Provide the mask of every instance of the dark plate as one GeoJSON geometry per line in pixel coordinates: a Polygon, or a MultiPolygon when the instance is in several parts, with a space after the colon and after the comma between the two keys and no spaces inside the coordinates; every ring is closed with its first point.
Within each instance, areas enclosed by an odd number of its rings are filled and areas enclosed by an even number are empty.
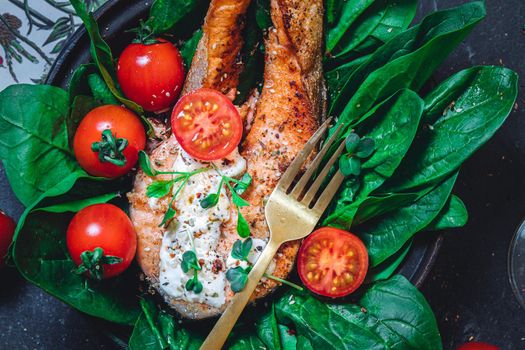
{"type": "MultiPolygon", "coordinates": [[[[140,19],[147,19],[149,10],[149,2],[137,0],[111,0],[99,9],[95,14],[103,37],[107,40],[116,57],[133,38],[133,34],[124,31],[138,26],[140,19]]],[[[430,233],[425,233],[417,236],[407,257],[398,272],[404,275],[413,283],[419,287],[427,276],[434,262],[442,242],[442,235],[430,233]]],[[[90,60],[89,45],[89,39],[85,30],[81,28],[75,33],[65,45],[59,57],[51,68],[46,79],[45,83],[65,88],[74,69],[80,65],[86,63],[90,60]]],[[[0,188],[9,185],[2,183],[0,188]]],[[[20,205],[13,200],[13,205],[20,205]]],[[[107,325],[101,326],[107,330],[107,325]]],[[[122,329],[116,333],[122,334],[122,329]]]]}

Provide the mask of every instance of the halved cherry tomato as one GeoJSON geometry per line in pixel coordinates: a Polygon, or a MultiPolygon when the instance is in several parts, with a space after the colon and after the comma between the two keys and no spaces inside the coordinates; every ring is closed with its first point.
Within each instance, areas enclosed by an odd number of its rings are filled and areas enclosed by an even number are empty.
{"type": "Polygon", "coordinates": [[[4,212],[0,211],[0,267],[4,266],[4,259],[8,252],[9,247],[12,241],[16,226],[14,220],[7,216],[4,212]]]}
{"type": "Polygon", "coordinates": [[[98,279],[116,276],[128,268],[134,257],[136,250],[137,240],[133,225],[126,213],[116,206],[109,204],[95,204],[87,207],[78,212],[73,218],[68,227],[66,238],[67,247],[72,259],[79,268],[80,273],[85,272],[98,279]]]}
{"type": "Polygon", "coordinates": [[[146,142],[145,130],[139,118],[133,113],[124,107],[112,105],[104,105],[96,108],[89,112],[81,122],[75,134],[73,146],[76,158],[84,170],[94,176],[112,178],[121,176],[129,172],[135,165],[138,159],[138,152],[144,149],[146,142]]]}
{"type": "Polygon", "coordinates": [[[126,47],[119,59],[117,69],[117,78],[124,94],[130,99],[143,107],[145,111],[160,112],[169,109],[174,103],[180,94],[184,81],[185,76],[182,58],[177,48],[171,43],[163,39],[157,38],[155,43],[151,44],[133,43],[126,47]]]}
{"type": "Polygon", "coordinates": [[[308,289],[320,295],[334,298],[346,296],[360,287],[364,280],[368,269],[368,254],[365,245],[358,237],[346,231],[330,227],[324,227],[313,232],[303,241],[298,254],[298,272],[302,281],[308,289]]]}
{"type": "Polygon", "coordinates": [[[470,342],[462,345],[457,348],[457,350],[500,350],[500,348],[496,346],[487,343],[479,342],[470,342]]]}
{"type": "Polygon", "coordinates": [[[242,120],[239,113],[234,105],[226,96],[215,90],[205,88],[201,88],[182,97],[173,109],[171,120],[173,132],[181,147],[189,154],[197,159],[207,161],[217,160],[223,158],[229,154],[237,147],[241,140],[243,131],[242,120]]]}

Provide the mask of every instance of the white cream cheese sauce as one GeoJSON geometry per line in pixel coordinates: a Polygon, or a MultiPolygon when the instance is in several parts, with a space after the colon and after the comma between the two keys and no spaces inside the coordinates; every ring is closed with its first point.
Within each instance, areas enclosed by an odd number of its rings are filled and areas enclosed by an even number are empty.
{"type": "MultiPolygon", "coordinates": [[[[218,308],[225,304],[225,291],[226,283],[225,270],[213,273],[212,268],[218,258],[224,267],[224,258],[217,253],[221,234],[221,226],[230,220],[230,211],[231,203],[226,191],[226,185],[221,189],[218,204],[211,208],[205,209],[200,206],[201,200],[211,193],[217,193],[221,178],[220,174],[207,163],[199,162],[190,156],[179,147],[177,157],[173,167],[173,171],[189,172],[209,166],[209,170],[193,175],[178,195],[174,203],[177,213],[164,235],[160,252],[160,264],[159,285],[161,292],[172,298],[194,303],[202,303],[218,308]],[[185,251],[192,250],[193,243],[202,268],[198,273],[198,277],[203,286],[203,291],[197,294],[185,289],[186,282],[193,277],[193,270],[185,274],[181,268],[182,255],[185,251]]],[[[218,170],[225,176],[239,178],[246,170],[246,162],[236,150],[225,159],[213,163],[218,170]]],[[[172,191],[177,190],[177,183],[172,191]]],[[[153,207],[157,203],[149,203],[153,207]]]]}

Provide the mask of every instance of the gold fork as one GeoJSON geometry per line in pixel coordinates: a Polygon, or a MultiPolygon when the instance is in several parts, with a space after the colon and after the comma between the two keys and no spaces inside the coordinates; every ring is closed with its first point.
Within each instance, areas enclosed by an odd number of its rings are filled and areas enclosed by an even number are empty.
{"type": "Polygon", "coordinates": [[[270,240],[250,272],[247,283],[242,291],[236,294],[202,345],[200,350],[221,350],[236,322],[249,301],[252,294],[280,246],[286,242],[304,238],[311,233],[340,186],[344,178],[341,172],[337,171],[323,191],[317,195],[329,172],[343,150],[345,146],[343,142],[324,166],[314,181],[309,185],[313,176],[320,166],[328,150],[335,141],[340,130],[341,125],[325,144],[294,186],[294,180],[300,172],[309,156],[319,143],[328,127],[330,120],[327,120],[310,139],[288,168],[270,196],[265,207],[265,214],[270,233],[270,240]]]}

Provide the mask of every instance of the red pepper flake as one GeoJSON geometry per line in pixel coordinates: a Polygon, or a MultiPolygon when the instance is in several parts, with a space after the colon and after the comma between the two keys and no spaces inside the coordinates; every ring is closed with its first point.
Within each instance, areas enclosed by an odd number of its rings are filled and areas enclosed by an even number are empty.
{"type": "Polygon", "coordinates": [[[367,309],[363,307],[361,309],[362,314],[363,313],[367,313],[367,309]]]}
{"type": "Polygon", "coordinates": [[[212,265],[212,273],[217,274],[223,269],[223,265],[222,260],[218,259],[215,259],[212,265]]]}

